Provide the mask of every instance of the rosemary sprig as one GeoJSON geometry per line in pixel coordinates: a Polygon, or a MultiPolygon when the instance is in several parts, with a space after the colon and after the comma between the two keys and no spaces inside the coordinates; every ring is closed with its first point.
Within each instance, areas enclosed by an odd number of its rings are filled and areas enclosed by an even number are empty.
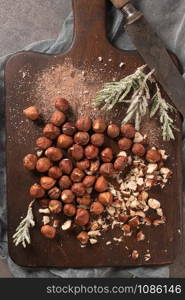
{"type": "Polygon", "coordinates": [[[34,215],[33,217],[33,212],[32,207],[33,209],[33,203],[36,201],[34,200],[29,204],[27,214],[25,218],[21,221],[19,225],[16,229],[16,231],[14,235],[13,236],[13,241],[16,247],[17,246],[20,244],[22,244],[23,247],[26,248],[26,243],[29,244],[31,243],[31,239],[29,229],[30,231],[30,227],[34,227],[35,226],[34,215]]]}
{"type": "Polygon", "coordinates": [[[173,106],[166,102],[164,98],[163,99],[158,85],[156,82],[156,88],[157,90],[155,95],[153,96],[152,101],[153,102],[150,114],[150,118],[154,117],[157,113],[158,112],[160,117],[159,119],[161,124],[162,134],[163,140],[166,141],[174,140],[175,139],[174,135],[173,130],[179,130],[174,126],[174,122],[173,120],[168,114],[168,112],[173,112],[177,110],[173,107],[173,106]]]}

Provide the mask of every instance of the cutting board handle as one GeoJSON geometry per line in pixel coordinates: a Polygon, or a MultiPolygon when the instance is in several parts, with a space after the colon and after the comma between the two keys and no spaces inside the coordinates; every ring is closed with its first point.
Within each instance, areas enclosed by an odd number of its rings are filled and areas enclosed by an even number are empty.
{"type": "Polygon", "coordinates": [[[106,33],[106,8],[107,0],[89,0],[91,1],[83,0],[73,0],[74,24],[74,29],[73,48],[83,51],[85,56],[85,51],[92,50],[92,49],[96,51],[101,48],[101,45],[106,43],[109,44],[106,33]]]}

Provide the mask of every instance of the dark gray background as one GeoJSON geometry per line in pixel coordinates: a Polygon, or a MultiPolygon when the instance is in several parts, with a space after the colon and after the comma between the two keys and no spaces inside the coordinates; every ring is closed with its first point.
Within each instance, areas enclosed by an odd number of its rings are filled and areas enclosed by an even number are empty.
{"type": "MultiPolygon", "coordinates": [[[[28,0],[24,1],[20,0],[0,0],[0,56],[20,50],[26,45],[36,41],[48,39],[55,39],[57,36],[62,26],[64,20],[71,8],[71,0],[28,0]]],[[[185,277],[185,267],[184,254],[178,257],[177,262],[170,267],[170,277],[185,277]]],[[[5,277],[12,277],[7,267],[4,262],[0,261],[0,278],[5,277]]]]}

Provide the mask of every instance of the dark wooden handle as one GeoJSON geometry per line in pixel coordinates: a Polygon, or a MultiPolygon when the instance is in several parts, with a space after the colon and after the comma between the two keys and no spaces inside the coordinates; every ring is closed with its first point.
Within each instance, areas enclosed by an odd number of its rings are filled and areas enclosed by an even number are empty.
{"type": "Polygon", "coordinates": [[[106,0],[95,0],[91,1],[83,0],[73,0],[74,22],[74,31],[73,48],[78,48],[78,52],[82,48],[83,51],[88,48],[93,48],[98,47],[107,39],[106,34],[106,0]]]}

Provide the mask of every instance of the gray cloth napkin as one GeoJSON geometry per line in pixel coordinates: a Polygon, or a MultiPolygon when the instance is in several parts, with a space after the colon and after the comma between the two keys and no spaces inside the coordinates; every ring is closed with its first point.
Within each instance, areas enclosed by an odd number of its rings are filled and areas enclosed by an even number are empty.
{"type": "MultiPolygon", "coordinates": [[[[81,269],[41,268],[35,269],[19,267],[8,257],[6,230],[7,226],[6,213],[5,159],[5,155],[4,112],[4,100],[3,96],[4,90],[4,66],[7,59],[10,55],[0,58],[0,97],[1,101],[0,112],[0,257],[6,260],[14,277],[51,277],[49,278],[56,277],[66,278],[73,277],[134,277],[169,277],[169,266],[148,268],[101,268],[81,269]]],[[[168,48],[174,52],[178,57],[185,71],[185,1],[183,0],[154,0],[134,0],[135,5],[143,11],[146,18],[162,38],[168,48]]],[[[28,46],[23,50],[31,50],[39,52],[52,53],[61,53],[68,49],[72,41],[73,29],[73,15],[71,13],[66,20],[62,30],[59,34],[57,40],[53,40],[41,41],[28,46]]],[[[108,33],[110,41],[116,46],[122,49],[132,50],[134,47],[128,36],[123,30],[123,17],[121,13],[110,6],[108,14],[108,33]]],[[[185,149],[184,138],[183,140],[183,152],[185,149]]]]}

